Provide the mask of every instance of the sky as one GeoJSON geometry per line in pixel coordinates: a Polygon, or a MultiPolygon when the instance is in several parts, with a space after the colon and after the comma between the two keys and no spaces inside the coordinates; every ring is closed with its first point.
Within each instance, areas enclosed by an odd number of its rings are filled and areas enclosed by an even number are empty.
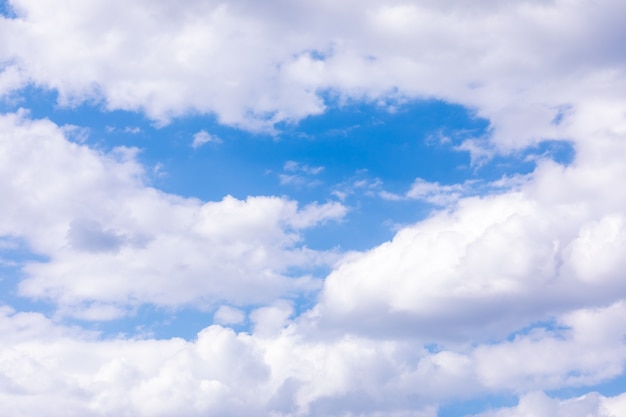
{"type": "Polygon", "coordinates": [[[626,175],[626,3],[620,0],[417,0],[267,1],[159,0],[0,0],[0,413],[10,417],[200,417],[617,417],[626,415],[626,195],[622,184],[626,175]]]}

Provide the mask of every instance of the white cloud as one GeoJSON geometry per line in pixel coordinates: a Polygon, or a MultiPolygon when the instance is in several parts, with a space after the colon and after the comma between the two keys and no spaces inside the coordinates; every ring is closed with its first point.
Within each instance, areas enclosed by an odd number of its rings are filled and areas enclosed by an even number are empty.
{"type": "Polygon", "coordinates": [[[279,181],[281,185],[299,185],[297,186],[304,185],[315,185],[320,183],[316,181],[309,181],[304,177],[300,175],[279,174],[279,181]]]}
{"type": "Polygon", "coordinates": [[[493,389],[506,389],[519,392],[530,391],[538,389],[552,389],[568,386],[592,385],[616,377],[622,373],[626,360],[626,347],[623,342],[623,331],[619,330],[624,324],[625,303],[621,301],[608,307],[582,309],[564,314],[556,322],[556,330],[535,329],[524,335],[518,335],[511,341],[477,347],[470,355],[475,366],[474,371],[484,385],[493,389]]]}
{"type": "Polygon", "coordinates": [[[323,171],[326,168],[322,166],[310,166],[306,164],[302,164],[295,161],[287,161],[283,166],[283,173],[279,174],[279,180],[281,185],[289,185],[315,187],[323,183],[315,177],[323,171]]]}
{"type": "Polygon", "coordinates": [[[366,169],[362,169],[355,172],[353,176],[347,180],[340,183],[335,186],[332,194],[344,202],[348,197],[356,195],[364,195],[368,197],[374,197],[382,193],[386,196],[383,191],[379,191],[384,183],[378,178],[371,178],[366,169]]]}
{"type": "Polygon", "coordinates": [[[624,62],[621,46],[623,1],[607,0],[600,4],[562,0],[551,2],[515,1],[502,8],[487,0],[466,4],[423,0],[392,4],[383,2],[295,3],[270,2],[261,6],[242,0],[226,4],[191,2],[181,11],[164,2],[93,1],[89,7],[67,0],[52,6],[29,0],[12,1],[19,17],[3,21],[2,38],[6,40],[0,61],[13,63],[6,71],[38,85],[59,90],[62,102],[71,104],[85,100],[103,100],[110,109],[142,110],[161,123],[190,111],[217,114],[220,121],[253,129],[270,129],[275,121],[291,121],[324,111],[325,105],[317,93],[331,89],[341,97],[380,99],[436,97],[467,106],[492,121],[496,149],[505,150],[536,142],[543,138],[580,137],[581,128],[588,133],[600,119],[613,121],[613,129],[623,129],[624,93],[626,86],[620,67],[624,62]],[[558,115],[562,115],[559,123],[552,123],[558,115]]]}
{"type": "Polygon", "coordinates": [[[123,130],[124,133],[134,134],[138,134],[141,133],[141,128],[140,128],[136,126],[126,126],[123,130]]]}
{"type": "Polygon", "coordinates": [[[385,191],[380,191],[380,196],[384,199],[393,201],[408,200],[408,199],[424,201],[437,206],[448,206],[456,202],[463,196],[468,194],[472,191],[471,186],[471,182],[467,181],[463,184],[442,185],[437,182],[428,182],[421,178],[417,178],[413,183],[408,191],[403,196],[385,191]]]}
{"type": "Polygon", "coordinates": [[[562,400],[551,398],[541,392],[534,392],[521,397],[519,403],[516,407],[502,409],[484,413],[477,416],[484,417],[523,417],[527,416],[540,417],[617,417],[623,415],[626,411],[626,395],[611,397],[605,397],[596,393],[587,394],[577,398],[562,400]]]}
{"type": "Polygon", "coordinates": [[[295,161],[290,161],[285,162],[283,167],[284,171],[291,172],[300,172],[311,175],[316,175],[322,172],[326,168],[322,166],[310,166],[306,164],[301,164],[295,161]]]}
{"type": "MultiPolygon", "coordinates": [[[[569,138],[578,155],[568,168],[545,160],[512,191],[485,197],[464,198],[420,223],[401,229],[394,239],[368,252],[347,255],[324,283],[319,305],[298,319],[279,298],[319,288],[322,283],[289,270],[336,261],[336,255],[307,250],[298,231],[346,215],[345,206],[333,203],[304,206],[283,198],[261,197],[204,202],[163,193],[144,185],[145,172],[130,148],[104,154],[68,140],[52,122],[30,120],[23,114],[0,117],[0,235],[22,238],[32,251],[48,259],[24,264],[20,294],[54,301],[62,314],[100,320],[125,314],[139,303],[260,305],[250,317],[259,333],[237,333],[219,326],[207,327],[195,340],[106,340],[52,323],[41,315],[2,310],[3,344],[0,350],[0,402],[17,417],[65,415],[374,416],[435,415],[437,402],[491,392],[522,392],[520,406],[485,414],[490,416],[549,415],[622,416],[625,397],[606,398],[592,394],[580,399],[556,400],[531,392],[568,386],[593,385],[622,373],[625,359],[626,195],[621,191],[626,173],[626,94],[623,1],[579,2],[569,0],[493,2],[408,1],[399,5],[376,2],[190,2],[183,8],[164,1],[12,1],[19,17],[0,24],[0,94],[8,95],[28,83],[58,91],[62,105],[102,101],[108,109],[140,110],[161,124],[187,113],[214,113],[222,123],[270,131],[277,121],[291,122],[325,111],[320,92],[330,90],[341,99],[396,100],[433,97],[464,105],[491,122],[490,137],[468,139],[461,147],[478,159],[552,138],[569,138]],[[435,353],[422,346],[431,341],[437,344],[435,353]],[[535,325],[546,320],[557,327],[535,325]]],[[[457,191],[417,182],[412,196],[429,199],[457,191]]],[[[344,198],[357,188],[377,192],[381,184],[363,181],[336,190],[344,198]]],[[[216,319],[234,322],[240,316],[223,308],[216,319]]]]}
{"type": "Polygon", "coordinates": [[[192,342],[177,338],[162,340],[102,339],[93,334],[59,325],[36,313],[18,313],[5,307],[0,310],[0,327],[4,334],[0,357],[2,374],[0,396],[5,406],[16,411],[15,417],[68,415],[99,416],[103,415],[172,416],[183,414],[190,416],[313,416],[436,416],[437,402],[486,392],[499,393],[509,385],[523,387],[519,407],[486,413],[484,417],[530,415],[541,416],[551,410],[558,415],[568,416],[585,410],[595,417],[618,417],[624,409],[624,397],[605,398],[593,393],[579,399],[555,400],[535,393],[556,384],[562,377],[571,385],[578,386],[577,374],[586,378],[601,377],[607,367],[617,368],[626,358],[623,302],[604,309],[580,310],[562,319],[562,328],[516,336],[512,341],[492,342],[473,347],[461,345],[432,352],[419,348],[410,340],[379,340],[344,334],[320,339],[304,318],[296,322],[288,319],[293,312],[288,304],[279,302],[253,314],[257,329],[254,333],[241,333],[216,325],[204,328],[192,342]],[[524,385],[517,385],[519,377],[524,379],[524,385]]]}
{"type": "Polygon", "coordinates": [[[2,62],[0,59],[0,97],[7,98],[5,97],[10,97],[11,93],[25,86],[27,82],[23,73],[16,65],[11,65],[2,67],[2,62]]]}
{"type": "Polygon", "coordinates": [[[26,262],[23,266],[24,277],[19,286],[20,295],[54,301],[62,313],[84,318],[116,317],[122,311],[144,303],[173,306],[186,304],[211,305],[224,301],[236,304],[272,301],[275,297],[316,290],[321,283],[308,275],[291,276],[288,271],[292,268],[326,264],[335,260],[336,255],[311,250],[301,245],[299,231],[345,215],[346,209],[338,203],[316,204],[300,207],[296,202],[276,197],[250,197],[244,201],[228,196],[217,202],[203,202],[160,192],[145,185],[143,168],[135,161],[136,149],[118,148],[108,154],[98,153],[85,146],[67,141],[61,129],[50,122],[30,120],[23,114],[0,116],[0,190],[3,200],[0,210],[0,235],[22,238],[33,252],[49,260],[26,262]]]}
{"type": "Polygon", "coordinates": [[[204,130],[202,130],[193,135],[193,141],[191,146],[196,149],[203,145],[207,143],[222,143],[223,141],[222,139],[216,136],[210,134],[204,130]]]}
{"type": "Polygon", "coordinates": [[[288,301],[280,300],[269,306],[257,309],[251,313],[250,317],[254,325],[254,331],[255,335],[263,337],[277,337],[281,332],[289,323],[288,319],[294,314],[293,306],[288,301]]]}
{"type": "Polygon", "coordinates": [[[619,255],[626,249],[624,221],[626,214],[626,198],[615,190],[620,188],[619,181],[626,173],[618,155],[623,155],[626,150],[617,140],[604,145],[600,139],[595,147],[605,146],[612,156],[602,161],[602,167],[595,168],[596,161],[588,161],[583,156],[567,168],[548,161],[542,162],[532,176],[532,180],[516,191],[497,195],[461,199],[454,208],[437,212],[424,221],[401,230],[393,240],[361,255],[349,258],[326,279],[320,308],[324,317],[340,326],[366,332],[393,334],[405,333],[407,328],[426,337],[477,337],[511,331],[521,324],[545,319],[574,307],[601,305],[619,300],[626,296],[626,288],[623,284],[624,258],[619,255]]]}
{"type": "Polygon", "coordinates": [[[244,322],[246,315],[242,310],[228,306],[223,305],[218,308],[214,315],[214,321],[216,324],[229,325],[236,324],[240,324],[244,322]]]}

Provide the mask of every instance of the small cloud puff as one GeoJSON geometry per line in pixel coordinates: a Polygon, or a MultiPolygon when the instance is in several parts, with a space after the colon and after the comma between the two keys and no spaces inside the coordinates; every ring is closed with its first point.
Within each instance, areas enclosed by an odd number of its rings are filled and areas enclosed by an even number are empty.
{"type": "Polygon", "coordinates": [[[227,325],[232,325],[241,324],[245,321],[246,315],[242,310],[232,307],[224,305],[221,305],[214,315],[214,322],[218,324],[227,325]]]}
{"type": "Polygon", "coordinates": [[[223,143],[223,140],[217,136],[209,134],[206,130],[202,130],[193,135],[193,141],[191,146],[196,149],[203,145],[207,143],[214,143],[218,144],[223,143]]]}

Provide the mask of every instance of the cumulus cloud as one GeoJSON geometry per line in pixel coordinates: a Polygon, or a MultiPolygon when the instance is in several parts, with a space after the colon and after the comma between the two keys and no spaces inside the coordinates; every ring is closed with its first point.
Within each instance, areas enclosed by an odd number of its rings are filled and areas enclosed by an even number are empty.
{"type": "Polygon", "coordinates": [[[548,3],[516,0],[501,8],[490,0],[468,4],[446,2],[412,1],[396,4],[366,1],[361,3],[271,2],[262,6],[242,0],[227,3],[189,1],[185,8],[177,8],[165,1],[128,3],[101,1],[86,6],[70,1],[45,6],[31,0],[14,0],[15,19],[3,18],[1,62],[11,62],[3,71],[6,87],[20,88],[24,81],[59,91],[61,103],[69,105],[87,100],[103,101],[109,109],[141,110],[162,123],[189,111],[215,113],[222,122],[252,129],[269,129],[278,121],[293,121],[324,111],[325,104],[319,93],[331,90],[341,97],[361,99],[434,97],[465,105],[492,122],[495,148],[506,151],[548,138],[561,138],[596,125],[597,116],[623,128],[624,82],[619,68],[625,61],[618,47],[624,33],[620,17],[625,12],[622,1],[606,0],[599,4],[561,0],[548,3]]]}
{"type": "Polygon", "coordinates": [[[338,320],[344,326],[369,332],[405,333],[409,327],[414,333],[434,337],[468,337],[496,331],[508,332],[523,323],[545,319],[574,307],[612,303],[626,296],[623,280],[624,260],[617,254],[625,250],[623,197],[615,195],[616,179],[624,175],[623,163],[606,166],[606,177],[586,177],[587,184],[581,185],[578,181],[584,166],[576,164],[569,169],[547,162],[534,173],[534,181],[520,191],[491,196],[466,198],[459,201],[454,209],[437,212],[424,221],[400,231],[393,240],[365,253],[349,258],[326,279],[320,308],[329,321],[338,320]],[[604,195],[592,199],[587,193],[593,190],[604,195]],[[569,190],[560,196],[555,184],[569,190]]]}
{"type": "Polygon", "coordinates": [[[24,278],[18,287],[21,295],[57,302],[63,312],[77,316],[102,318],[119,310],[143,303],[172,306],[188,304],[212,304],[223,301],[239,304],[251,302],[268,302],[279,296],[316,290],[320,283],[308,275],[290,276],[289,268],[328,264],[334,261],[335,255],[311,250],[302,245],[299,231],[329,220],[339,220],[347,210],[338,203],[316,204],[300,207],[296,202],[276,197],[251,197],[242,201],[229,196],[218,202],[203,202],[160,192],[145,184],[143,167],[136,162],[136,149],[118,148],[107,155],[66,140],[61,129],[49,121],[33,121],[22,113],[2,116],[0,120],[0,191],[2,195],[0,234],[24,239],[33,252],[48,259],[23,264],[24,278]]]}
{"type": "Polygon", "coordinates": [[[605,417],[616,417],[624,411],[624,397],[605,398],[596,394],[568,400],[551,399],[537,392],[558,384],[557,378],[571,378],[565,384],[577,385],[576,376],[597,377],[626,359],[623,303],[599,310],[579,310],[563,318],[561,328],[517,336],[513,341],[469,347],[445,348],[435,352],[417,348],[411,341],[395,340],[380,341],[348,334],[325,340],[312,333],[306,319],[289,320],[292,311],[288,303],[281,302],[255,312],[253,320],[262,327],[253,333],[237,332],[214,324],[199,332],[195,340],[171,339],[103,339],[94,334],[56,324],[37,313],[19,313],[4,306],[0,312],[0,325],[5,336],[0,354],[3,404],[17,411],[15,416],[55,416],[61,410],[68,415],[99,416],[103,415],[174,416],[183,413],[190,416],[303,415],[316,416],[436,416],[437,402],[452,398],[463,398],[482,392],[500,392],[519,378],[524,378],[523,393],[518,407],[494,411],[483,416],[554,415],[573,415],[605,417]],[[26,394],[32,401],[22,401],[26,394]]]}
{"type": "Polygon", "coordinates": [[[592,393],[580,397],[565,400],[553,399],[541,392],[534,392],[525,395],[520,399],[519,404],[515,407],[484,413],[477,416],[484,417],[521,417],[525,416],[548,417],[616,417],[622,415],[626,410],[626,396],[622,395],[614,397],[605,397],[596,393],[592,393]]]}
{"type": "Polygon", "coordinates": [[[246,315],[242,310],[228,306],[223,305],[218,308],[214,315],[214,321],[216,324],[229,325],[236,324],[240,324],[244,322],[246,315]]]}
{"type": "MultiPolygon", "coordinates": [[[[593,385],[622,374],[625,361],[626,194],[619,192],[626,174],[626,79],[623,73],[626,4],[622,1],[580,2],[570,0],[493,2],[408,1],[403,3],[371,2],[188,2],[184,7],[168,1],[57,1],[13,0],[14,18],[0,17],[0,93],[8,100],[27,84],[58,91],[60,104],[99,103],[107,108],[140,111],[162,124],[187,113],[214,113],[220,122],[253,130],[273,130],[278,122],[293,122],[325,111],[327,96],[348,100],[435,98],[458,103],[491,122],[488,138],[471,138],[458,147],[478,159],[496,152],[510,152],[548,139],[570,139],[577,155],[568,167],[542,159],[532,173],[497,195],[467,197],[458,186],[417,181],[403,198],[425,199],[443,207],[423,221],[400,230],[394,239],[366,252],[345,254],[324,282],[298,270],[336,263],[338,255],[307,249],[301,231],[346,216],[346,207],[338,203],[301,205],[282,197],[254,197],[206,202],[165,193],[148,186],[135,149],[119,148],[105,154],[66,139],[67,132],[47,120],[31,120],[23,113],[0,116],[0,236],[22,240],[41,260],[23,262],[19,294],[52,301],[62,314],[98,321],[121,316],[139,304],[219,306],[214,320],[225,325],[243,323],[242,305],[253,305],[251,333],[239,332],[217,325],[205,328],[194,341],[110,339],[54,323],[40,314],[1,310],[0,398],[16,417],[65,415],[368,416],[435,416],[439,402],[487,393],[520,393],[519,406],[486,412],[483,416],[561,415],[606,417],[624,414],[624,396],[606,397],[592,393],[576,399],[552,399],[539,391],[593,385]],[[321,289],[319,303],[299,316],[288,297],[321,289]]],[[[358,188],[377,194],[380,183],[357,180],[336,191],[343,199],[358,188]]],[[[288,164],[285,171],[314,175],[317,168],[288,164]]],[[[198,132],[197,146],[215,136],[198,132]]]]}

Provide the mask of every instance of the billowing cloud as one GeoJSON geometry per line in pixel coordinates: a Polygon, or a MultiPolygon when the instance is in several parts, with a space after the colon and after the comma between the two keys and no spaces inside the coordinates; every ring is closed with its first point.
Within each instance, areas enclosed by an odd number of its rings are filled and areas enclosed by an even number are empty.
{"type": "Polygon", "coordinates": [[[59,91],[61,102],[69,105],[87,100],[103,101],[109,109],[141,110],[162,123],[189,111],[216,113],[222,122],[252,129],[268,129],[277,121],[292,121],[324,111],[325,104],[319,93],[329,90],[342,97],[371,99],[433,97],[466,105],[493,122],[495,143],[501,149],[514,148],[546,138],[562,138],[597,125],[598,118],[623,128],[624,80],[620,69],[625,59],[619,48],[624,31],[621,19],[625,7],[620,0],[604,0],[599,4],[566,0],[547,2],[515,0],[502,7],[491,1],[466,3],[417,1],[390,4],[378,2],[267,2],[262,5],[242,0],[225,3],[192,1],[181,7],[165,2],[92,2],[87,6],[70,0],[46,6],[32,0],[12,0],[17,18],[3,20],[0,62],[5,62],[4,84],[22,86],[18,79],[59,91]]]}
{"type": "MultiPolygon", "coordinates": [[[[144,303],[170,307],[218,308],[210,324],[194,340],[110,338],[58,323],[38,313],[1,309],[0,402],[16,416],[294,416],[436,416],[440,403],[500,394],[519,395],[518,406],[483,412],[484,417],[549,416],[615,417],[626,413],[624,395],[609,397],[594,393],[571,399],[553,399],[542,392],[567,387],[585,388],[622,375],[626,361],[626,280],[626,194],[621,192],[626,174],[626,87],[624,47],[626,3],[616,0],[594,2],[517,0],[509,1],[304,2],[192,1],[181,5],[170,1],[59,1],[11,0],[14,18],[0,17],[0,95],[12,101],[27,84],[57,92],[62,106],[84,103],[144,113],[159,125],[188,114],[214,114],[221,123],[255,131],[270,130],[323,112],[330,102],[372,101],[391,108],[407,99],[432,98],[460,104],[492,123],[487,136],[468,139],[456,149],[470,152],[475,162],[499,152],[510,153],[548,139],[568,140],[577,152],[567,167],[540,157],[533,172],[499,181],[501,192],[468,197],[462,185],[416,181],[406,195],[387,198],[423,199],[439,206],[427,219],[401,229],[392,240],[364,252],[340,254],[308,249],[304,230],[345,217],[346,207],[338,203],[301,204],[286,197],[254,196],[205,202],[151,188],[134,148],[118,147],[109,152],[94,150],[49,120],[33,120],[24,112],[0,116],[0,237],[7,248],[17,241],[37,257],[17,262],[21,274],[17,291],[21,296],[53,302],[57,321],[69,316],[92,320],[118,319],[144,303]],[[293,300],[320,291],[319,298],[310,309],[295,305],[293,300]],[[320,266],[333,268],[325,280],[312,273],[320,266]],[[252,328],[239,333],[225,326],[249,323],[252,328]]],[[[357,190],[380,195],[381,181],[357,179],[338,186],[335,195],[344,198],[357,190]]],[[[317,175],[322,168],[294,163],[285,164],[285,184],[295,175],[317,175]]],[[[217,138],[200,130],[191,145],[217,138]]]]}
{"type": "Polygon", "coordinates": [[[1,207],[0,234],[22,238],[34,253],[47,259],[23,265],[25,276],[19,286],[21,295],[49,300],[58,304],[64,313],[92,319],[120,316],[124,309],[144,303],[171,306],[190,304],[210,306],[222,300],[237,304],[268,302],[279,296],[315,290],[321,284],[309,275],[290,276],[290,268],[323,265],[334,261],[335,255],[313,251],[302,245],[299,231],[328,220],[340,219],[347,210],[339,203],[313,204],[299,208],[296,202],[276,197],[251,197],[242,201],[229,196],[218,202],[203,202],[164,193],[146,185],[143,169],[135,160],[136,149],[118,148],[106,155],[65,139],[62,129],[47,121],[32,121],[22,113],[0,117],[0,190],[4,201],[1,207]]]}
{"type": "Polygon", "coordinates": [[[624,409],[624,397],[606,398],[595,394],[579,399],[559,401],[534,393],[555,386],[578,385],[586,378],[601,378],[613,373],[626,358],[623,302],[601,310],[579,310],[563,318],[558,329],[537,330],[508,341],[433,351],[418,348],[409,340],[383,341],[347,335],[322,340],[308,331],[306,322],[289,320],[289,304],[280,303],[252,312],[258,329],[253,333],[241,333],[216,325],[205,327],[192,342],[176,338],[165,340],[101,339],[94,334],[58,325],[35,313],[18,313],[6,307],[1,310],[0,324],[5,335],[0,353],[3,404],[15,410],[18,417],[36,414],[45,417],[57,415],[61,409],[68,415],[97,416],[107,415],[174,416],[183,413],[190,416],[303,415],[316,416],[436,416],[437,402],[453,398],[466,398],[480,393],[522,388],[530,394],[523,394],[518,407],[485,414],[491,416],[544,415],[549,409],[569,415],[583,409],[597,417],[619,416],[624,409]],[[26,394],[32,401],[22,401],[26,394]]]}
{"type": "Polygon", "coordinates": [[[623,163],[603,166],[606,176],[584,175],[592,170],[583,163],[566,168],[547,162],[535,171],[533,181],[519,191],[489,196],[462,199],[453,209],[439,211],[424,221],[400,231],[393,240],[365,253],[349,258],[326,279],[320,313],[330,321],[338,321],[340,327],[377,333],[403,334],[408,331],[424,337],[479,337],[482,332],[489,337],[495,333],[505,334],[526,323],[546,319],[572,308],[610,304],[626,296],[626,288],[623,284],[624,259],[619,254],[626,250],[624,197],[614,192],[624,174],[623,163]],[[590,198],[589,192],[596,193],[596,198],[590,198]]]}

